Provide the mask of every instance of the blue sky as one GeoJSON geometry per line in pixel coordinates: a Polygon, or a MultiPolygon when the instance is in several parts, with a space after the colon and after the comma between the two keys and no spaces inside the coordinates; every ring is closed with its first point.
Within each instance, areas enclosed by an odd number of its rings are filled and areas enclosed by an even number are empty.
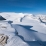
{"type": "Polygon", "coordinates": [[[17,12],[21,13],[20,12],[24,13],[28,13],[37,14],[46,14],[46,0],[0,0],[0,12],[15,12],[19,13],[17,12]]]}

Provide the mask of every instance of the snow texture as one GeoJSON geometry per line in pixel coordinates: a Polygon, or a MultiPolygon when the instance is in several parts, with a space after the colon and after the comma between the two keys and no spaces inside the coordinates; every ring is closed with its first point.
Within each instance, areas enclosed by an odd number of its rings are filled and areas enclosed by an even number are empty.
{"type": "Polygon", "coordinates": [[[46,15],[42,16],[44,15],[37,15],[37,16],[32,14],[24,13],[13,13],[15,12],[10,13],[6,12],[1,12],[3,13],[0,13],[1,16],[7,20],[0,20],[0,34],[4,34],[8,36],[10,38],[7,40],[7,44],[4,46],[46,46],[46,15]]]}

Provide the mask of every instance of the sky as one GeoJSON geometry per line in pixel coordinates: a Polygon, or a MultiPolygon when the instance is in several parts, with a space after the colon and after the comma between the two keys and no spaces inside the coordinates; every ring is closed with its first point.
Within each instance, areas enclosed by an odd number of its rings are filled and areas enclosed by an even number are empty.
{"type": "Polygon", "coordinates": [[[46,14],[46,0],[0,0],[0,12],[14,12],[21,13],[19,12],[23,13],[27,13],[38,14],[46,14]]]}

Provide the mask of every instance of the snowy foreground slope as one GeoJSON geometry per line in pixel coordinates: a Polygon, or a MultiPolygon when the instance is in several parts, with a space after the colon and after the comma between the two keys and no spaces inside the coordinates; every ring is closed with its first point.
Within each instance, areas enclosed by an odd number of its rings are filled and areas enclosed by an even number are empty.
{"type": "Polygon", "coordinates": [[[1,20],[0,25],[0,34],[4,34],[8,36],[9,38],[6,45],[4,46],[28,46],[28,44],[21,39],[21,38],[17,36],[16,31],[15,29],[10,26],[11,25],[7,23],[9,22],[2,22],[1,20]],[[7,28],[4,28],[5,27],[7,28]]]}
{"type": "Polygon", "coordinates": [[[0,21],[0,34],[4,34],[8,36],[10,38],[7,40],[7,44],[4,46],[46,46],[46,16],[44,15],[45,16],[41,15],[37,16],[30,14],[16,13],[0,13],[0,15],[6,19],[5,21],[0,21]],[[13,21],[13,23],[11,23],[8,21],[13,21]],[[41,18],[41,16],[42,16],[42,17],[41,18]],[[4,29],[4,27],[5,27],[5,28],[4,29]]]}

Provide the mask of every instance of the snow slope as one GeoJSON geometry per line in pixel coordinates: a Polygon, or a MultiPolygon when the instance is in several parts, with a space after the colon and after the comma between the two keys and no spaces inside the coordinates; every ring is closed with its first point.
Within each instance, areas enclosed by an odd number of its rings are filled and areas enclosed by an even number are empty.
{"type": "Polygon", "coordinates": [[[45,18],[46,18],[46,16],[43,16],[43,17],[39,17],[42,16],[41,14],[40,16],[36,16],[32,14],[27,14],[27,13],[8,13],[7,11],[6,13],[3,12],[3,13],[0,13],[1,16],[3,16],[6,19],[6,21],[0,21],[0,34],[4,34],[6,35],[9,36],[9,38],[6,45],[5,46],[46,46],[46,26],[45,23],[46,23],[46,19],[45,18]],[[10,21],[13,21],[12,25],[11,23],[8,23],[10,19],[10,21]],[[42,20],[41,18],[43,18],[42,20]],[[43,21],[41,22],[41,20],[43,21]],[[45,19],[45,22],[44,19],[45,19]],[[40,18],[40,19],[39,19],[40,18]],[[44,23],[43,22],[44,22],[44,23]]]}
{"type": "Polygon", "coordinates": [[[19,46],[30,46],[25,42],[21,39],[21,38],[16,35],[16,30],[13,28],[12,28],[10,24],[7,23],[9,22],[0,21],[0,34],[4,34],[8,36],[9,38],[6,45],[4,46],[16,46],[14,45],[19,46]]]}

